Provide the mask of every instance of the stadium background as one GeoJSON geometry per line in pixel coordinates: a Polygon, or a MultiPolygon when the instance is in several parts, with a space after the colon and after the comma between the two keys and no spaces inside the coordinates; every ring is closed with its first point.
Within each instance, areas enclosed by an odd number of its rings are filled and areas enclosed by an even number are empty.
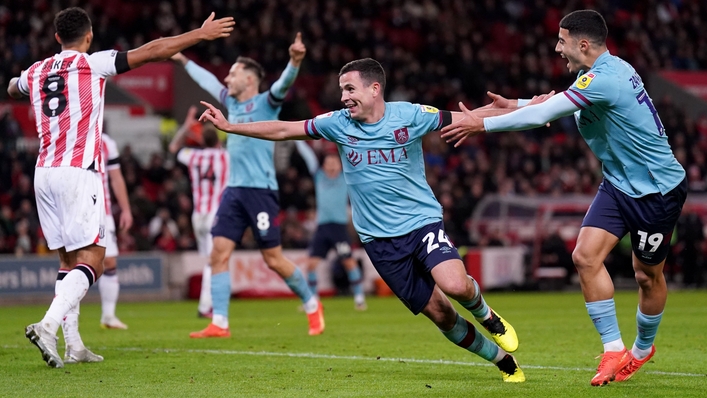
{"type": "MultiPolygon", "coordinates": [[[[131,49],[157,37],[177,34],[199,26],[210,11],[236,17],[236,32],[229,38],[195,46],[184,53],[222,79],[238,55],[250,56],[262,63],[268,73],[263,89],[276,79],[288,60],[287,48],[297,30],[302,32],[308,50],[300,74],[284,105],[281,120],[300,120],[340,107],[337,74],[341,65],[355,58],[372,57],[384,64],[388,77],[386,100],[405,100],[456,111],[459,100],[471,108],[487,103],[486,89],[513,98],[530,98],[533,94],[565,89],[574,79],[554,50],[559,19],[570,10],[586,7],[601,11],[609,26],[609,50],[632,63],[647,82],[677,158],[688,172],[691,201],[679,223],[674,250],[666,270],[673,284],[704,287],[704,201],[700,195],[707,192],[707,116],[694,108],[706,104],[683,89],[662,91],[673,95],[655,95],[662,75],[668,72],[702,73],[707,67],[707,6],[698,0],[648,1],[411,1],[234,1],[33,1],[0,2],[0,86],[37,60],[59,51],[51,22],[57,10],[74,4],[86,8],[94,23],[94,49],[131,49]]],[[[455,149],[431,133],[424,139],[428,181],[444,208],[445,229],[458,247],[523,246],[530,248],[525,265],[561,267],[573,272],[570,255],[577,219],[568,220],[569,234],[561,220],[550,228],[539,228],[535,221],[529,234],[491,224],[472,230],[474,209],[486,198],[501,201],[514,198],[530,203],[557,202],[570,209],[585,206],[580,198],[593,195],[601,179],[600,166],[581,138],[570,117],[538,130],[480,136],[455,149]]],[[[155,250],[170,253],[196,249],[190,223],[191,193],[187,174],[164,149],[188,105],[209,97],[192,93],[184,97],[178,68],[169,67],[171,96],[165,104],[139,100],[127,106],[134,120],[146,115],[160,120],[144,138],[158,141],[157,149],[146,154],[136,141],[122,140],[121,161],[135,220],[134,227],[118,236],[121,254],[155,250]]],[[[0,253],[17,256],[47,253],[36,213],[32,182],[36,152],[36,132],[23,123],[22,102],[8,100],[4,89],[0,91],[0,253]]],[[[281,202],[282,242],[284,248],[305,248],[315,225],[313,183],[292,145],[278,144],[277,160],[281,202]]],[[[608,265],[613,275],[633,278],[624,247],[618,246],[608,265]]],[[[108,132],[120,143],[121,129],[108,121],[108,132]]],[[[319,154],[335,149],[329,143],[315,142],[314,147],[319,154]]],[[[114,83],[115,92],[134,101],[136,97],[114,83]]],[[[256,248],[252,239],[244,239],[243,249],[256,248]]]]}

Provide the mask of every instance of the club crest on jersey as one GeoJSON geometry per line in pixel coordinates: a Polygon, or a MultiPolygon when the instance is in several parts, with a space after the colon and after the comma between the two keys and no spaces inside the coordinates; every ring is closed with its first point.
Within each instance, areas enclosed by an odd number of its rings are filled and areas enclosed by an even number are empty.
{"type": "Polygon", "coordinates": [[[440,111],[436,108],[428,105],[420,105],[421,109],[422,112],[429,113],[437,113],[440,111]]]}
{"type": "Polygon", "coordinates": [[[246,105],[245,112],[250,112],[252,111],[254,107],[254,103],[249,103],[251,104],[246,105]]]}
{"type": "Polygon", "coordinates": [[[587,88],[592,81],[596,74],[592,73],[588,73],[579,77],[576,83],[577,88],[582,89],[583,89],[587,88]]]}
{"type": "Polygon", "coordinates": [[[394,136],[397,143],[402,144],[406,143],[409,139],[409,135],[407,127],[403,127],[405,128],[398,129],[394,131],[394,136]]]}
{"type": "Polygon", "coordinates": [[[347,153],[347,159],[352,166],[356,167],[363,160],[363,156],[359,153],[352,149],[351,151],[347,153]]]}

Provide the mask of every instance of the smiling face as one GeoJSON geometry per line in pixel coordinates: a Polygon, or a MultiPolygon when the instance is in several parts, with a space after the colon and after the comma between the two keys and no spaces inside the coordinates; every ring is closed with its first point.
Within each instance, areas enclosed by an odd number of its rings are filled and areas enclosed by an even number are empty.
{"type": "Polygon", "coordinates": [[[253,84],[257,79],[254,73],[247,69],[243,63],[237,62],[230,67],[229,74],[224,79],[224,83],[226,84],[228,91],[228,95],[234,97],[238,97],[248,86],[253,84]]]}
{"type": "Polygon", "coordinates": [[[360,72],[356,71],[351,71],[341,75],[339,79],[339,84],[341,91],[341,100],[343,104],[349,111],[352,119],[365,122],[371,115],[376,99],[380,92],[380,84],[376,82],[372,82],[367,85],[361,78],[360,72]]]}
{"type": "Polygon", "coordinates": [[[579,40],[571,36],[568,30],[561,27],[558,36],[558,42],[556,46],[555,51],[561,55],[561,57],[568,60],[567,68],[572,73],[578,73],[582,68],[582,61],[583,55],[581,49],[582,41],[586,42],[586,40],[579,40]]]}

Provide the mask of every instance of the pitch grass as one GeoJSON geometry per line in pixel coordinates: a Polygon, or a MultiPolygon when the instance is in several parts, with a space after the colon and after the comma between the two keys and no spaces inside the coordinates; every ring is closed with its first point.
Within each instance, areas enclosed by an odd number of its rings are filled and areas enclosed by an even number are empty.
{"type": "MultiPolygon", "coordinates": [[[[487,294],[487,301],[514,325],[522,342],[516,355],[529,380],[521,384],[503,383],[499,371],[477,357],[449,343],[424,316],[413,317],[395,298],[370,298],[368,312],[354,312],[351,298],[324,299],[327,327],[324,335],[308,337],[305,316],[297,311],[297,300],[232,301],[231,310],[231,339],[190,340],[187,333],[206,327],[207,321],[195,318],[195,302],[120,303],[117,314],[131,327],[128,331],[99,329],[99,305],[81,305],[82,338],[89,347],[106,358],[104,363],[68,365],[63,369],[48,369],[36,348],[24,338],[23,328],[41,318],[47,306],[0,307],[0,397],[52,396],[124,397],[129,396],[172,397],[230,397],[234,396],[273,397],[424,397],[630,397],[703,397],[707,395],[707,291],[684,291],[671,293],[657,340],[658,353],[632,380],[599,388],[588,385],[602,347],[587,315],[580,293],[523,293],[487,294]]],[[[617,293],[616,302],[624,341],[630,346],[635,336],[636,293],[617,293]]]]}

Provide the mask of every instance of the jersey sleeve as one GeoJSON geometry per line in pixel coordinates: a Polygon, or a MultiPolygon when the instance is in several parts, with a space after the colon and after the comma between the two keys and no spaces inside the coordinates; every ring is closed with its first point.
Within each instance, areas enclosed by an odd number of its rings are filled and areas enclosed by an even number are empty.
{"type": "Polygon", "coordinates": [[[619,92],[618,83],[613,75],[603,71],[591,71],[582,75],[566,90],[565,95],[580,109],[586,109],[596,104],[605,105],[613,105],[618,98],[619,92]]]}
{"type": "Polygon", "coordinates": [[[343,130],[340,120],[342,111],[334,111],[319,115],[312,119],[306,120],[304,126],[305,132],[310,138],[317,139],[323,138],[329,141],[338,142],[337,138],[341,135],[340,131],[343,130]]]}
{"type": "Polygon", "coordinates": [[[213,97],[219,100],[221,104],[228,106],[227,100],[229,98],[227,88],[209,71],[192,61],[186,63],[185,69],[189,75],[200,87],[206,91],[213,97]]]}
{"type": "Polygon", "coordinates": [[[98,51],[88,56],[92,71],[104,77],[113,76],[126,72],[130,70],[127,60],[127,52],[120,52],[116,50],[98,51]]]}
{"type": "Polygon", "coordinates": [[[181,163],[188,166],[195,152],[195,150],[191,148],[182,148],[177,154],[177,160],[181,163]]]}
{"type": "Polygon", "coordinates": [[[28,70],[24,70],[20,75],[19,79],[17,81],[17,87],[18,89],[23,95],[28,96],[30,95],[29,83],[28,79],[29,75],[29,68],[28,70]]]}
{"type": "Polygon", "coordinates": [[[106,160],[106,170],[120,169],[120,165],[119,152],[118,147],[115,141],[109,137],[104,135],[103,138],[104,145],[106,146],[107,157],[106,160]]]}
{"type": "MultiPolygon", "coordinates": [[[[441,111],[433,106],[418,104],[408,104],[404,112],[409,114],[406,118],[413,121],[416,128],[412,130],[418,132],[417,136],[423,136],[430,132],[439,130],[451,123],[451,113],[448,111],[441,111]]],[[[413,132],[411,138],[413,139],[417,138],[413,132]]]]}

